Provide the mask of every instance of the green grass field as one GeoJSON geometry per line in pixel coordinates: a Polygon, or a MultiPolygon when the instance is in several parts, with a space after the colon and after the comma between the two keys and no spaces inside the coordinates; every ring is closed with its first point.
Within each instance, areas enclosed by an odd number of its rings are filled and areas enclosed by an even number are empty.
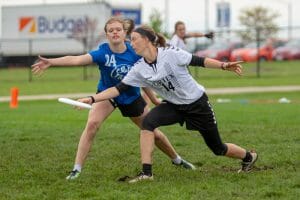
{"type": "MultiPolygon", "coordinates": [[[[139,139],[138,129],[117,111],[104,123],[95,139],[94,144],[80,178],[73,182],[69,182],[64,179],[73,166],[78,141],[85,124],[87,115],[87,110],[78,111],[69,106],[59,103],[55,100],[47,101],[21,101],[17,109],[10,109],[7,102],[0,102],[0,200],[21,199],[68,199],[72,200],[93,199],[196,199],[299,199],[300,193],[300,137],[299,133],[300,111],[300,97],[299,92],[284,92],[280,93],[226,95],[215,95],[210,97],[215,110],[221,135],[224,142],[232,142],[240,145],[248,149],[255,149],[259,154],[257,165],[253,172],[246,174],[237,174],[240,165],[238,160],[216,157],[208,149],[203,140],[197,132],[190,132],[177,125],[162,128],[179,153],[198,167],[197,171],[189,171],[173,166],[168,158],[156,149],[154,155],[153,173],[155,181],[132,184],[118,182],[117,179],[125,175],[134,175],[140,170],[139,139]],[[277,102],[280,97],[285,97],[293,101],[288,104],[281,104],[277,102]],[[217,98],[226,98],[231,99],[231,103],[217,103],[217,98]]],[[[22,94],[70,93],[75,92],[94,92],[97,81],[97,75],[91,74],[89,81],[82,81],[82,69],[78,68],[61,69],[53,68],[42,77],[36,78],[31,83],[27,82],[27,70],[0,70],[0,96],[5,95],[11,86],[19,86],[22,94]]],[[[267,69],[260,79],[255,78],[255,73],[238,78],[229,73],[204,70],[200,69],[198,73],[200,81],[207,87],[225,87],[263,85],[300,85],[300,69],[297,62],[291,63],[268,63],[267,69]]],[[[251,65],[247,64],[247,70],[251,71],[251,65]]]]}
{"type": "Polygon", "coordinates": [[[219,124],[220,131],[224,141],[237,143],[249,149],[254,148],[259,152],[259,159],[256,170],[248,174],[236,174],[240,161],[215,156],[210,152],[197,132],[189,132],[177,125],[161,128],[166,133],[180,154],[198,166],[197,171],[187,171],[173,166],[165,155],[156,150],[154,156],[154,166],[155,181],[131,185],[126,183],[117,182],[118,178],[125,175],[133,175],[139,171],[140,167],[139,159],[138,130],[116,111],[106,122],[95,139],[94,145],[87,161],[80,179],[73,182],[67,182],[65,178],[68,172],[72,167],[78,141],[86,120],[87,110],[77,111],[55,101],[39,101],[21,102],[19,109],[11,110],[6,106],[1,105],[0,126],[1,149],[0,154],[0,193],[1,199],[225,199],[290,199],[296,199],[300,196],[299,157],[300,152],[299,119],[300,108],[299,103],[281,104],[276,103],[266,104],[250,103],[246,104],[237,102],[240,98],[255,99],[276,99],[284,95],[290,99],[299,100],[299,95],[295,93],[270,93],[263,97],[254,95],[228,96],[236,101],[226,104],[216,103],[216,98],[224,96],[213,96],[212,100],[219,124]]]}

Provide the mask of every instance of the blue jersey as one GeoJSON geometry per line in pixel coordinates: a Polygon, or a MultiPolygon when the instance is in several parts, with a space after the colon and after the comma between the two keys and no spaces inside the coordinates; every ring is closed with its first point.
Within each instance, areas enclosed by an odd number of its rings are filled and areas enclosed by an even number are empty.
{"type": "MultiPolygon", "coordinates": [[[[92,57],[94,63],[96,63],[99,67],[101,77],[98,84],[98,91],[102,91],[110,87],[116,86],[123,78],[128,72],[136,61],[140,59],[140,55],[139,57],[132,48],[129,43],[126,42],[126,51],[122,53],[116,53],[112,52],[110,48],[108,43],[105,43],[99,46],[100,47],[96,50],[88,52],[92,57]]],[[[123,92],[119,96],[113,99],[119,104],[130,104],[140,96],[140,89],[137,87],[131,87],[127,91],[123,92]]]]}

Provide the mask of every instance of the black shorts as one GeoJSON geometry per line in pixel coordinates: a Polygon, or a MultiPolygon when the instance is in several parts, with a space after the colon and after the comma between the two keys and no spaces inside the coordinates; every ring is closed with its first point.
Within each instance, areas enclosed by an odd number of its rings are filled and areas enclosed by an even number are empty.
{"type": "Polygon", "coordinates": [[[209,102],[206,94],[204,93],[201,98],[194,102],[190,104],[182,105],[177,105],[167,102],[161,104],[155,107],[148,113],[143,121],[142,129],[152,131],[157,127],[179,123],[182,125],[186,122],[186,128],[189,130],[196,130],[200,132],[209,148],[217,155],[225,155],[227,151],[227,146],[223,143],[221,139],[218,131],[217,124],[214,113],[209,102]]]}
{"type": "Polygon", "coordinates": [[[178,105],[171,103],[166,101],[152,109],[146,117],[145,120],[151,121],[151,127],[144,127],[150,129],[148,128],[154,129],[160,126],[171,125],[171,124],[180,123],[180,125],[186,124],[186,128],[189,130],[193,130],[204,131],[213,129],[217,128],[217,124],[214,113],[209,102],[206,94],[204,93],[198,100],[190,104],[178,105]]]}
{"type": "Polygon", "coordinates": [[[122,116],[127,117],[137,117],[141,116],[144,112],[144,107],[145,109],[146,104],[145,100],[141,97],[143,96],[140,96],[130,104],[119,104],[112,99],[109,100],[111,104],[112,104],[114,108],[118,107],[122,114],[122,116]]]}

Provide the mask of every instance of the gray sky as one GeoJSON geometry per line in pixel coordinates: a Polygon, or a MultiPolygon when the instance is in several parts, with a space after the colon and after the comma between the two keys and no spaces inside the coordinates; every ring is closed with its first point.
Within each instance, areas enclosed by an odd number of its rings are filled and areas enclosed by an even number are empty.
{"type": "MultiPolygon", "coordinates": [[[[105,0],[113,5],[132,5],[141,4],[143,13],[142,18],[142,23],[148,23],[150,12],[154,9],[161,11],[163,17],[167,23],[163,26],[170,32],[172,32],[174,24],[177,20],[181,20],[185,22],[188,30],[193,31],[205,31],[206,27],[212,30],[217,30],[216,23],[216,3],[221,2],[229,2],[231,6],[231,28],[237,29],[241,27],[237,18],[243,8],[256,6],[258,5],[267,7],[276,12],[280,13],[280,17],[276,21],[279,26],[286,27],[288,24],[289,14],[288,5],[291,4],[291,13],[290,18],[292,19],[291,24],[293,26],[300,26],[300,16],[299,12],[300,8],[300,0],[105,0]],[[208,16],[205,16],[205,2],[208,2],[208,16]],[[166,7],[166,2],[168,2],[169,8],[168,16],[165,15],[166,7]]],[[[11,5],[37,4],[46,3],[60,3],[83,2],[90,2],[93,0],[0,0],[0,6],[11,5]]]]}

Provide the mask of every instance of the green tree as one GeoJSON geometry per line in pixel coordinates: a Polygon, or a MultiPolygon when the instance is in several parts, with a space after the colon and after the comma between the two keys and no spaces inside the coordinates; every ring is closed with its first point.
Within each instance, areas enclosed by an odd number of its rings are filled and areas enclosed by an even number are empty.
{"type": "Polygon", "coordinates": [[[238,33],[243,40],[247,42],[254,41],[258,38],[256,37],[259,36],[260,40],[264,40],[268,38],[274,37],[278,31],[278,27],[274,21],[278,16],[279,18],[279,14],[272,11],[268,8],[258,6],[250,8],[246,8],[241,11],[242,12],[239,17],[240,23],[247,28],[246,29],[246,30],[238,33]]]}
{"type": "Polygon", "coordinates": [[[164,34],[167,38],[168,36],[168,35],[162,31],[162,27],[163,23],[162,17],[160,13],[157,9],[152,9],[151,13],[149,19],[150,17],[150,23],[149,25],[153,28],[155,32],[164,34]]]}

